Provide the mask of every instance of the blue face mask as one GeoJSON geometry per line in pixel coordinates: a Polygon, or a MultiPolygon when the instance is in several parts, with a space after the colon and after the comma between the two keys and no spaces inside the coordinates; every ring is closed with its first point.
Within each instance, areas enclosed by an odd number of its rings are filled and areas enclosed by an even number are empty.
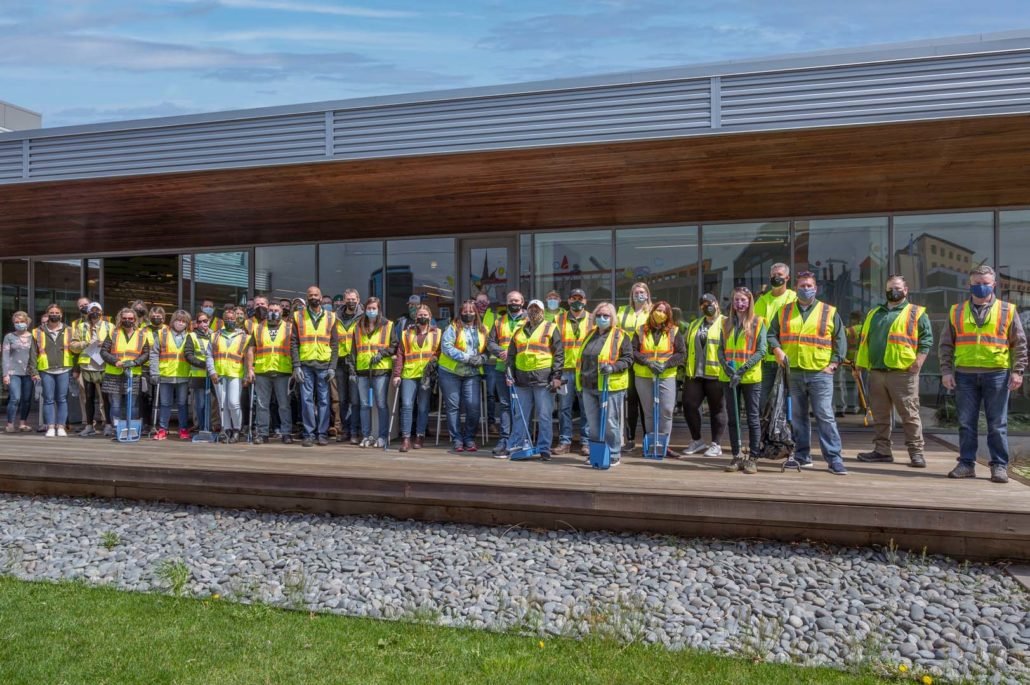
{"type": "Polygon", "coordinates": [[[643,303],[647,301],[648,297],[646,293],[637,293],[635,296],[636,303],[637,302],[643,303]]]}
{"type": "Polygon", "coordinates": [[[983,284],[975,284],[970,286],[970,291],[973,296],[983,299],[990,297],[993,292],[994,286],[983,284]]]}
{"type": "Polygon", "coordinates": [[[209,317],[213,316],[214,312],[214,308],[212,307],[203,307],[202,306],[201,311],[209,317]]]}
{"type": "Polygon", "coordinates": [[[817,292],[817,288],[811,288],[808,287],[804,288],[798,288],[797,292],[798,298],[805,301],[809,301],[815,298],[817,292]]]}
{"type": "Polygon", "coordinates": [[[367,310],[366,309],[365,314],[368,319],[374,319],[376,318],[378,314],[378,310],[367,310]]]}
{"type": "Polygon", "coordinates": [[[555,299],[547,299],[546,303],[549,310],[557,310],[560,304],[560,301],[555,299]]]}
{"type": "Polygon", "coordinates": [[[23,331],[27,330],[28,326],[28,324],[23,322],[19,322],[14,324],[15,329],[18,331],[23,331]]]}
{"type": "Polygon", "coordinates": [[[326,312],[331,312],[332,310],[332,306],[330,303],[326,303],[321,305],[322,310],[326,312]]]}
{"type": "Polygon", "coordinates": [[[603,330],[610,327],[611,321],[609,316],[596,316],[596,323],[598,327],[603,330]]]}

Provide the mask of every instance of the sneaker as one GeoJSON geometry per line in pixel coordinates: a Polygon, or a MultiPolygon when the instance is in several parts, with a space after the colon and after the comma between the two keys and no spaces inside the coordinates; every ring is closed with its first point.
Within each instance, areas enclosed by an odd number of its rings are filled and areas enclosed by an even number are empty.
{"type": "Polygon", "coordinates": [[[311,447],[315,444],[313,439],[309,437],[305,437],[302,441],[302,447],[311,447]]]}
{"type": "Polygon", "coordinates": [[[55,428],[51,427],[52,428],[48,428],[45,434],[45,437],[49,438],[56,437],[56,432],[55,428]]]}
{"type": "Polygon", "coordinates": [[[56,433],[57,437],[67,437],[67,433],[65,428],[63,426],[59,427],[58,426],[56,433]]]}
{"type": "Polygon", "coordinates": [[[317,439],[317,444],[320,446],[329,446],[329,441],[327,435],[320,435],[317,439]]]}
{"type": "Polygon", "coordinates": [[[724,467],[724,472],[735,472],[743,470],[743,458],[739,455],[734,455],[728,465],[724,467]]]}
{"type": "Polygon", "coordinates": [[[683,455],[690,455],[700,453],[706,450],[708,446],[703,440],[697,439],[699,440],[693,440],[682,452],[683,455]]]}
{"type": "Polygon", "coordinates": [[[182,428],[178,432],[178,438],[181,440],[190,440],[191,438],[190,434],[188,429],[182,428]]]}
{"type": "Polygon", "coordinates": [[[551,461],[552,457],[550,452],[541,452],[540,456],[540,460],[544,462],[548,462],[551,461]]]}
{"type": "Polygon", "coordinates": [[[619,457],[614,457],[610,459],[610,468],[613,468],[617,466],[621,463],[621,461],[619,457]]]}
{"type": "Polygon", "coordinates": [[[294,441],[292,435],[288,434],[282,434],[281,436],[281,440],[283,444],[292,444],[294,441]]]}
{"type": "Polygon", "coordinates": [[[975,478],[975,464],[963,462],[959,462],[957,466],[952,471],[948,473],[948,478],[956,479],[965,478],[975,478]]]}
{"type": "MultiPolygon", "coordinates": [[[[7,423],[5,427],[5,432],[8,433],[15,433],[17,429],[16,429],[15,425],[11,423],[7,423]]],[[[90,428],[92,428],[91,425],[90,428]]]]}
{"type": "Polygon", "coordinates": [[[835,475],[839,475],[843,476],[848,474],[847,470],[844,465],[843,460],[839,459],[834,459],[828,466],[828,470],[831,474],[835,475]]]}
{"type": "Polygon", "coordinates": [[[503,453],[506,457],[508,454],[508,449],[506,444],[500,442],[493,448],[492,452],[495,456],[503,453]]]}
{"type": "Polygon", "coordinates": [[[990,481],[996,483],[1007,483],[1009,479],[1007,471],[1007,466],[1002,464],[990,464],[990,470],[991,474],[990,481]]]}
{"type": "Polygon", "coordinates": [[[498,450],[496,447],[492,452],[492,456],[496,459],[500,459],[504,460],[509,459],[509,453],[506,448],[498,450]]]}
{"type": "Polygon", "coordinates": [[[158,441],[167,440],[167,430],[162,428],[158,430],[155,434],[152,439],[158,441]]]}
{"type": "Polygon", "coordinates": [[[374,447],[378,449],[384,449],[386,446],[386,441],[382,438],[377,438],[374,443],[374,447]]]}
{"type": "Polygon", "coordinates": [[[363,437],[358,445],[362,449],[370,447],[374,443],[370,437],[363,437]]]}
{"type": "Polygon", "coordinates": [[[758,471],[756,461],[753,459],[745,459],[741,470],[746,474],[756,474],[758,471]]]}
{"type": "Polygon", "coordinates": [[[810,458],[806,460],[807,459],[794,458],[801,468],[814,468],[814,464],[810,458]]]}
{"type": "Polygon", "coordinates": [[[465,451],[470,452],[477,452],[477,446],[475,442],[471,442],[465,445],[465,451]]]}
{"type": "Polygon", "coordinates": [[[463,452],[465,448],[464,448],[463,444],[459,443],[455,443],[453,447],[453,451],[457,453],[459,453],[463,452]]]}
{"type": "Polygon", "coordinates": [[[892,455],[886,455],[875,451],[858,453],[857,456],[858,461],[868,463],[893,463],[894,459],[892,455]]]}
{"type": "Polygon", "coordinates": [[[712,442],[704,452],[704,457],[721,457],[723,453],[721,446],[717,443],[712,442]]]}
{"type": "Polygon", "coordinates": [[[114,429],[112,425],[109,424],[104,426],[103,431],[103,437],[114,437],[114,429]]]}
{"type": "Polygon", "coordinates": [[[350,444],[355,446],[359,446],[361,442],[359,438],[356,434],[352,434],[350,438],[350,444]]]}
{"type": "Polygon", "coordinates": [[[267,436],[257,435],[252,437],[252,444],[256,445],[260,445],[268,442],[267,436]]]}
{"type": "Polygon", "coordinates": [[[910,455],[910,461],[908,466],[914,468],[926,468],[926,462],[924,457],[921,453],[918,453],[910,455]]]}
{"type": "Polygon", "coordinates": [[[565,454],[569,452],[571,446],[570,443],[559,443],[552,452],[555,454],[565,454]]]}
{"type": "Polygon", "coordinates": [[[239,431],[233,431],[235,430],[229,432],[228,437],[228,444],[235,444],[239,442],[239,431]]]}
{"type": "MultiPolygon", "coordinates": [[[[81,437],[90,437],[96,435],[97,431],[93,425],[87,425],[77,434],[81,437]]],[[[9,423],[7,432],[14,432],[13,427],[9,423]]]]}
{"type": "Polygon", "coordinates": [[[630,451],[634,449],[635,449],[635,440],[631,439],[630,439],[626,441],[624,448],[626,451],[630,451]]]}

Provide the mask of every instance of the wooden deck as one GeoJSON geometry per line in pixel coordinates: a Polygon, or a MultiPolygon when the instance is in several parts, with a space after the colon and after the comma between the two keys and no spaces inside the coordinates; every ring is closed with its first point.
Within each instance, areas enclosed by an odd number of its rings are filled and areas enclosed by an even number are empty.
{"type": "Polygon", "coordinates": [[[0,435],[0,490],[6,492],[161,500],[240,508],[387,515],[395,517],[551,528],[631,530],[691,536],[770,538],[790,541],[808,539],[851,545],[888,544],[891,539],[902,549],[923,550],[970,558],[1030,560],[1030,487],[1014,480],[1005,486],[989,483],[983,466],[978,480],[952,481],[944,476],[954,464],[955,453],[930,440],[926,470],[910,469],[903,464],[867,465],[848,456],[868,446],[866,435],[845,436],[848,477],[831,476],[822,465],[800,473],[781,473],[777,465],[763,463],[757,476],[723,473],[724,459],[695,458],[654,462],[629,455],[618,468],[603,473],[583,466],[580,457],[560,456],[549,463],[496,461],[485,450],[473,455],[459,455],[432,448],[403,454],[333,444],[325,447],[183,444],[176,440],[125,445],[98,438],[44,439],[37,435],[0,435]]]}

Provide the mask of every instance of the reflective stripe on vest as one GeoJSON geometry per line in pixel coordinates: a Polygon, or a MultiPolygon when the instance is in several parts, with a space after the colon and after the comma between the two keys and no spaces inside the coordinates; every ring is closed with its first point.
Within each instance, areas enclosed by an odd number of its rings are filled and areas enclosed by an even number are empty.
{"type": "MultiPolygon", "coordinates": [[[[120,361],[127,361],[135,359],[142,353],[146,340],[145,332],[135,328],[127,340],[124,331],[115,331],[112,335],[110,352],[120,361]]],[[[105,372],[112,375],[120,375],[124,373],[123,369],[111,364],[105,364],[105,372]]]]}
{"type": "Polygon", "coordinates": [[[212,337],[212,356],[215,373],[220,377],[233,378],[242,378],[244,353],[248,337],[245,333],[239,332],[233,338],[228,338],[220,333],[212,337]]]}
{"type": "MultiPolygon", "coordinates": [[[[918,343],[918,322],[926,309],[910,303],[905,305],[892,322],[889,329],[884,354],[884,366],[889,369],[907,369],[916,360],[918,343]]],[[[868,338],[871,322],[877,310],[873,309],[867,316],[860,330],[857,351],[854,357],[856,366],[866,369],[870,368],[868,338]]]]}
{"type": "Polygon", "coordinates": [[[544,321],[538,325],[531,334],[526,335],[525,327],[520,328],[513,336],[516,351],[515,368],[520,371],[525,372],[537,371],[551,368],[553,360],[550,344],[556,329],[554,324],[544,321]]]}
{"type": "MultiPolygon", "coordinates": [[[[104,341],[110,337],[114,329],[113,325],[109,322],[104,320],[100,320],[96,328],[98,344],[102,345],[104,341]]],[[[78,322],[75,327],[75,337],[87,344],[92,342],[90,328],[88,322],[78,322]]],[[[80,354],[78,362],[80,366],[87,366],[93,361],[88,355],[80,354]]]]}
{"type": "Polygon", "coordinates": [[[413,327],[405,331],[402,337],[404,356],[404,365],[400,376],[404,379],[420,379],[426,367],[433,358],[437,354],[441,338],[440,329],[432,328],[427,331],[423,345],[419,347],[417,329],[413,327]]]}
{"type": "MultiPolygon", "coordinates": [[[[514,321],[514,327],[510,326],[512,321],[508,314],[503,314],[498,319],[494,328],[496,340],[501,349],[507,351],[510,346],[511,340],[514,334],[524,326],[527,320],[525,316],[514,321]]],[[[495,367],[497,371],[503,372],[507,362],[498,360],[495,367]]]]}
{"type": "Polygon", "coordinates": [[[585,315],[575,321],[579,322],[578,334],[571,323],[573,319],[564,312],[559,322],[559,329],[561,333],[564,349],[564,369],[570,370],[576,368],[585,338],[589,333],[589,317],[585,315]]]}
{"type": "Polygon", "coordinates": [[[649,308],[645,307],[638,311],[635,311],[632,305],[624,305],[618,309],[616,318],[618,327],[632,336],[635,336],[640,328],[645,324],[649,315],[649,308]]]}
{"type": "MultiPolygon", "coordinates": [[[[674,341],[673,336],[669,331],[663,330],[657,343],[654,342],[651,330],[640,329],[638,337],[640,341],[640,352],[653,362],[667,362],[674,352],[674,341]]],[[[636,375],[645,378],[653,378],[654,375],[650,368],[642,364],[634,363],[633,370],[636,375]]],[[[674,376],[676,372],[676,367],[664,369],[659,378],[669,378],[674,376]]]]}
{"type": "Polygon", "coordinates": [[[166,327],[159,334],[160,343],[158,372],[161,377],[172,378],[186,378],[190,376],[191,366],[185,359],[184,350],[187,336],[183,335],[182,342],[177,347],[174,342],[173,332],[166,327]]]}
{"type": "Polygon", "coordinates": [[[796,302],[783,307],[780,312],[780,330],[779,341],[784,353],[788,355],[791,368],[814,371],[822,370],[829,364],[832,354],[833,325],[836,308],[817,300],[807,319],[802,319],[800,310],[796,302]]]}
{"type": "Polygon", "coordinates": [[[282,373],[292,373],[293,368],[291,356],[291,332],[290,324],[285,322],[280,324],[274,339],[272,338],[270,328],[266,322],[260,322],[253,333],[253,365],[255,374],[265,374],[273,372],[282,373]]]}
{"type": "MultiPolygon", "coordinates": [[[[774,296],[771,291],[767,291],[758,297],[755,302],[754,309],[756,315],[762,317],[764,321],[771,322],[778,317],[782,310],[797,300],[796,292],[787,288],[781,296],[774,296]]],[[[775,355],[770,348],[763,360],[772,362],[776,360],[775,355]]]]}
{"type": "MultiPolygon", "coordinates": [[[[360,371],[370,371],[370,362],[375,353],[387,349],[392,337],[393,323],[385,319],[376,332],[375,330],[368,336],[360,326],[355,330],[356,346],[356,368],[360,371]]],[[[392,368],[393,362],[390,357],[384,357],[376,364],[371,366],[371,370],[388,370],[392,368]]]]}
{"type": "MultiPolygon", "coordinates": [[[[724,356],[727,362],[732,364],[734,368],[740,368],[754,355],[758,347],[759,339],[759,334],[762,330],[765,322],[761,317],[755,316],[747,330],[734,330],[725,338],[724,347],[724,356]]],[[[760,361],[747,371],[741,378],[741,384],[752,384],[762,382],[762,370],[760,361]]],[[[719,377],[721,381],[729,381],[729,377],[720,365],[719,377]]]]}
{"type": "Polygon", "coordinates": [[[336,323],[338,338],[338,356],[342,358],[350,354],[353,346],[353,340],[354,330],[359,320],[356,316],[348,325],[338,318],[336,323]]]}
{"type": "MultiPolygon", "coordinates": [[[[722,332],[722,323],[725,317],[720,314],[709,324],[705,348],[704,377],[717,378],[721,370],[721,366],[718,359],[718,350],[722,332]]],[[[686,375],[691,378],[696,377],[697,356],[695,340],[700,329],[703,318],[699,318],[689,324],[685,336],[686,358],[685,363],[686,375]]]]}
{"type": "MultiPolygon", "coordinates": [[[[203,339],[195,332],[191,332],[190,336],[193,342],[194,351],[194,355],[197,360],[202,362],[206,362],[207,356],[207,346],[209,343],[209,339],[203,339]]],[[[190,365],[190,377],[206,377],[206,368],[200,368],[190,365]]]]}
{"type": "MultiPolygon", "coordinates": [[[[35,340],[37,349],[37,356],[36,367],[38,371],[44,371],[49,369],[49,361],[46,354],[46,343],[49,337],[41,326],[33,331],[33,336],[35,340]]],[[[63,352],[62,367],[69,368],[75,366],[75,357],[70,348],[72,330],[70,326],[65,326],[62,333],[63,337],[63,352]]],[[[60,344],[57,340],[53,342],[60,344]]]]}
{"type": "MultiPolygon", "coordinates": [[[[613,365],[618,361],[623,337],[627,333],[614,326],[608,333],[598,358],[598,367],[605,364],[613,365]]],[[[615,392],[627,390],[629,383],[629,372],[628,368],[622,371],[610,374],[608,388],[609,392],[615,392]]],[[[582,390],[581,370],[582,364],[582,355],[577,359],[576,376],[576,390],[582,390]]],[[[587,335],[583,342],[583,347],[599,332],[595,326],[587,335]]],[[[603,375],[598,372],[598,391],[603,391],[603,375]]]]}
{"type": "Polygon", "coordinates": [[[335,314],[331,312],[323,312],[317,324],[312,320],[309,310],[306,308],[294,314],[294,325],[297,331],[299,346],[299,361],[306,361],[329,362],[332,356],[330,347],[331,335],[336,322],[335,314]]]}
{"type": "Polygon", "coordinates": [[[1010,353],[1008,339],[1009,330],[1016,315],[1016,307],[1012,304],[995,299],[982,326],[977,326],[969,300],[951,307],[950,322],[954,332],[954,363],[955,367],[1008,369],[1010,365],[1010,353]]]}
{"type": "MultiPolygon", "coordinates": [[[[454,347],[462,352],[467,352],[463,327],[456,323],[452,323],[450,327],[454,329],[454,347]]],[[[477,339],[477,353],[481,355],[486,353],[488,331],[483,327],[479,327],[477,339]]],[[[456,372],[459,362],[445,353],[440,355],[439,364],[442,367],[452,372],[456,372]]],[[[479,374],[483,373],[485,367],[479,367],[479,374]]]]}

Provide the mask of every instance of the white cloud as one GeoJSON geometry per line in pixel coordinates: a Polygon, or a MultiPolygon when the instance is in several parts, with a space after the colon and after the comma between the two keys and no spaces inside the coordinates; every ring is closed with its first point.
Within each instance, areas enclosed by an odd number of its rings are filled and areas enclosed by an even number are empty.
{"type": "Polygon", "coordinates": [[[332,4],[328,5],[292,0],[218,0],[218,4],[227,7],[253,9],[276,10],[280,11],[356,17],[390,19],[417,16],[414,12],[395,10],[384,10],[364,7],[332,4]]]}

